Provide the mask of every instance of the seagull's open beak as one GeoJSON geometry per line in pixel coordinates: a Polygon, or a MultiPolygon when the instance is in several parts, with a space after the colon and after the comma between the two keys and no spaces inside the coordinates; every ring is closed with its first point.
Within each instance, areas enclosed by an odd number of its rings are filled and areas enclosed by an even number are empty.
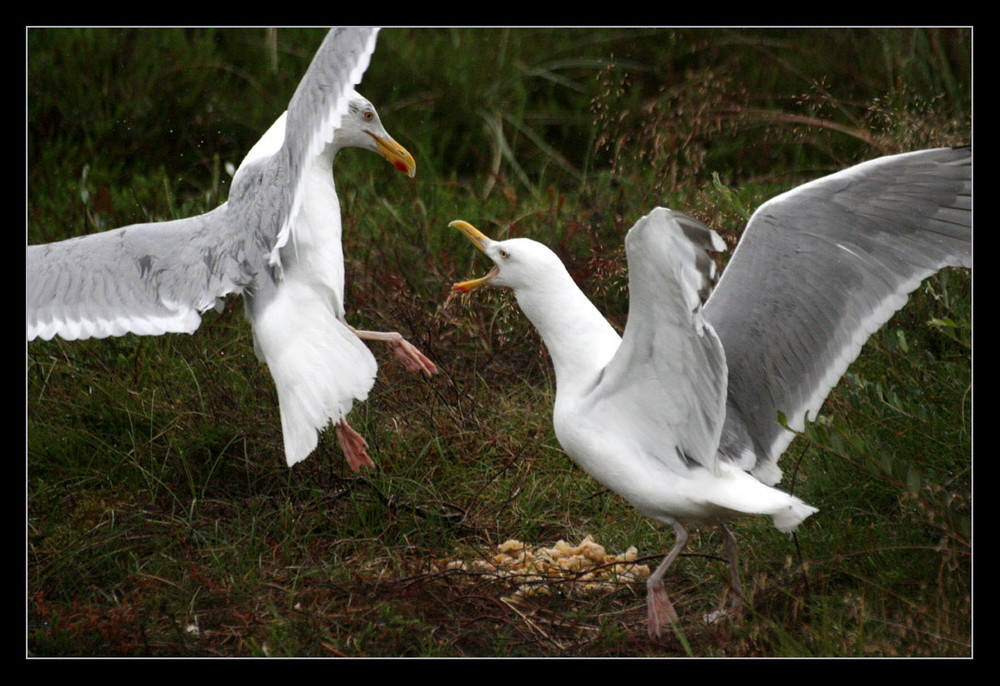
{"type": "Polygon", "coordinates": [[[414,177],[416,172],[416,164],[414,159],[410,153],[390,136],[386,133],[384,137],[373,133],[369,131],[364,131],[372,137],[376,145],[377,152],[384,156],[396,169],[410,177],[414,177]]]}
{"type": "MultiPolygon", "coordinates": [[[[454,228],[461,232],[472,241],[475,246],[485,253],[485,246],[490,240],[489,238],[469,223],[461,220],[454,220],[448,226],[454,228]]],[[[485,285],[498,274],[498,269],[495,264],[488,274],[480,278],[454,284],[451,289],[461,292],[469,292],[477,289],[485,285]]]]}

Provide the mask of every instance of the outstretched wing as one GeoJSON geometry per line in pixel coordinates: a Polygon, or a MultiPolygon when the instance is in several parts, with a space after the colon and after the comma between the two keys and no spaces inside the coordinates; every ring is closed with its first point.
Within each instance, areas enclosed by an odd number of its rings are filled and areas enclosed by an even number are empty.
{"type": "Polygon", "coordinates": [[[182,220],[134,225],[111,231],[26,248],[26,320],[28,341],[38,337],[48,340],[57,335],[69,340],[127,334],[158,335],[167,332],[193,332],[201,322],[200,313],[213,306],[219,298],[242,289],[252,279],[247,252],[254,249],[240,241],[224,241],[227,206],[223,205],[209,213],[182,220]]]}
{"type": "Polygon", "coordinates": [[[695,219],[669,209],[657,208],[638,222],[629,232],[625,241],[629,272],[629,314],[620,346],[591,395],[600,402],[602,415],[612,412],[616,422],[628,426],[628,435],[639,443],[636,448],[680,471],[695,463],[713,470],[716,464],[716,450],[723,421],[726,386],[726,363],[723,349],[711,327],[702,318],[702,304],[714,279],[715,266],[707,252],[725,249],[720,237],[695,219]]]}
{"type": "Polygon", "coordinates": [[[782,474],[775,463],[794,435],[778,424],[778,412],[784,413],[791,429],[802,430],[806,413],[813,417],[871,334],[881,327],[906,301],[908,295],[927,277],[946,266],[971,267],[971,148],[929,150],[879,158],[800,186],[767,202],[756,211],[704,311],[704,318],[713,325],[724,347],[729,369],[729,391],[720,456],[750,470],[765,483],[776,483],[782,474]]]}
{"type": "MultiPolygon", "coordinates": [[[[272,128],[275,134],[283,134],[279,161],[283,183],[280,200],[280,207],[276,208],[278,219],[278,238],[272,247],[269,260],[273,266],[279,263],[279,251],[288,241],[292,223],[305,193],[303,174],[310,161],[330,143],[347,109],[349,96],[362,78],[374,51],[378,28],[331,28],[293,95],[287,111],[272,128]]],[[[256,147],[251,152],[254,156],[270,152],[256,147]]],[[[237,181],[234,177],[234,192],[237,192],[237,181]]]]}
{"type": "Polygon", "coordinates": [[[100,337],[130,333],[154,335],[166,332],[192,332],[200,325],[200,313],[228,293],[240,291],[270,264],[276,264],[278,249],[287,241],[290,223],[305,191],[301,182],[306,162],[330,141],[347,107],[348,96],[364,74],[374,47],[377,30],[369,28],[331,29],[293,96],[288,109],[247,156],[234,178],[229,202],[211,212],[184,220],[135,225],[99,234],[26,248],[26,309],[28,338],[69,338],[100,337]]]}

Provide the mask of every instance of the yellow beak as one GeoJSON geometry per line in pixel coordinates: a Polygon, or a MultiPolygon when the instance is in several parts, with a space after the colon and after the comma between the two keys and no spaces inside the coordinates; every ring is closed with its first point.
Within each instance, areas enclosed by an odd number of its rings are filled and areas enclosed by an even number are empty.
{"type": "MultiPolygon", "coordinates": [[[[456,220],[449,223],[449,227],[457,229],[465,235],[477,248],[485,253],[485,244],[491,240],[484,234],[467,222],[460,220],[456,220]]],[[[483,277],[454,284],[452,290],[463,292],[469,292],[477,289],[488,283],[498,272],[498,268],[494,265],[488,274],[483,277]]]]}
{"type": "Polygon", "coordinates": [[[377,147],[377,151],[387,159],[396,169],[412,178],[416,172],[416,164],[414,159],[410,153],[390,136],[382,137],[366,131],[373,139],[377,147]]]}

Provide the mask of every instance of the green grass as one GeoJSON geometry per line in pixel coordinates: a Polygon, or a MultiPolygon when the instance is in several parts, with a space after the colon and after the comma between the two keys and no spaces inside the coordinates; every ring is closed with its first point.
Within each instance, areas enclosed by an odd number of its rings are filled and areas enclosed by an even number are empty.
{"type": "MultiPolygon", "coordinates": [[[[556,248],[583,288],[618,327],[627,313],[623,235],[650,207],[665,203],[694,213],[735,242],[749,212],[769,196],[824,173],[885,153],[971,141],[971,34],[965,30],[734,30],[394,29],[384,31],[361,89],[377,106],[388,129],[418,160],[417,178],[405,179],[373,155],[347,150],[335,165],[345,224],[350,320],[366,328],[399,330],[437,361],[443,372],[430,381],[407,373],[378,345],[379,378],[368,401],[351,412],[351,424],[367,437],[377,469],[351,474],[329,430],[314,455],[291,471],[284,466],[276,394],[266,369],[256,359],[239,298],[207,317],[196,335],[29,344],[26,359],[27,552],[26,651],[32,656],[674,656],[971,655],[971,276],[956,272],[933,278],[866,348],[815,422],[784,456],[785,487],[821,509],[791,540],[760,520],[736,523],[749,610],[744,621],[706,626],[699,618],[722,603],[729,590],[719,535],[699,531],[667,581],[682,618],[682,632],[656,643],[646,639],[644,584],[627,584],[612,592],[574,594],[575,581],[552,584],[552,593],[512,602],[513,581],[435,564],[488,559],[508,537],[544,547],[590,534],[612,553],[634,546],[655,567],[672,538],[583,474],[561,452],[550,428],[554,381],[543,345],[506,293],[449,299],[450,283],[485,271],[485,261],[447,222],[466,218],[491,235],[529,235],[556,248]]],[[[52,30],[28,31],[28,242],[50,241],[141,221],[185,216],[214,207],[228,195],[229,172],[284,107],[325,32],[321,30],[52,30]]]]}

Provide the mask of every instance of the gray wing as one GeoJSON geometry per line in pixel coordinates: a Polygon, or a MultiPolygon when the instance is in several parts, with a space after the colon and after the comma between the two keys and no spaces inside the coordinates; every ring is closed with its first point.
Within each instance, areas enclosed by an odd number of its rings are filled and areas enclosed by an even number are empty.
{"type": "Polygon", "coordinates": [[[625,241],[629,272],[629,314],[620,346],[591,394],[600,402],[602,414],[613,413],[619,423],[628,427],[628,435],[641,443],[637,448],[680,471],[694,463],[714,469],[718,442],[723,422],[726,387],[726,363],[723,348],[711,327],[702,320],[702,306],[715,275],[715,266],[707,252],[724,250],[724,243],[714,232],[687,215],[659,207],[638,222],[629,232],[625,241]]]}
{"type": "Polygon", "coordinates": [[[26,248],[27,284],[26,304],[28,338],[62,336],[66,338],[98,337],[128,333],[149,334],[195,330],[200,322],[199,313],[212,306],[219,297],[242,289],[267,267],[268,252],[274,265],[278,250],[287,240],[289,223],[302,199],[301,176],[307,161],[330,141],[347,107],[347,96],[361,79],[374,47],[377,29],[331,29],[293,96],[288,110],[251,151],[234,177],[229,202],[210,213],[178,221],[136,225],[86,237],[26,248]]]}
{"type": "Polygon", "coordinates": [[[182,220],[134,225],[97,234],[26,248],[26,312],[28,341],[38,337],[48,340],[57,335],[69,340],[129,334],[156,335],[168,332],[193,332],[201,321],[200,313],[213,306],[220,297],[243,289],[253,277],[252,262],[262,263],[264,253],[260,246],[249,245],[227,230],[225,204],[211,212],[182,220]]]}
{"type": "Polygon", "coordinates": [[[729,391],[720,456],[750,470],[765,483],[776,483],[782,474],[775,463],[794,436],[777,423],[779,410],[793,429],[802,430],[806,414],[814,418],[827,395],[859,353],[865,341],[899,309],[922,280],[946,266],[971,267],[971,148],[929,150],[879,158],[800,186],[762,205],[752,216],[740,242],[704,310],[705,319],[713,325],[724,346],[729,369],[729,391]]]}
{"type": "Polygon", "coordinates": [[[280,151],[281,177],[288,180],[282,184],[281,204],[277,211],[279,230],[270,257],[271,264],[278,264],[278,250],[287,243],[290,232],[290,225],[303,199],[302,175],[310,160],[322,152],[325,146],[331,142],[348,106],[348,97],[362,78],[374,50],[378,28],[331,28],[290,101],[286,116],[283,145],[280,151]]]}

